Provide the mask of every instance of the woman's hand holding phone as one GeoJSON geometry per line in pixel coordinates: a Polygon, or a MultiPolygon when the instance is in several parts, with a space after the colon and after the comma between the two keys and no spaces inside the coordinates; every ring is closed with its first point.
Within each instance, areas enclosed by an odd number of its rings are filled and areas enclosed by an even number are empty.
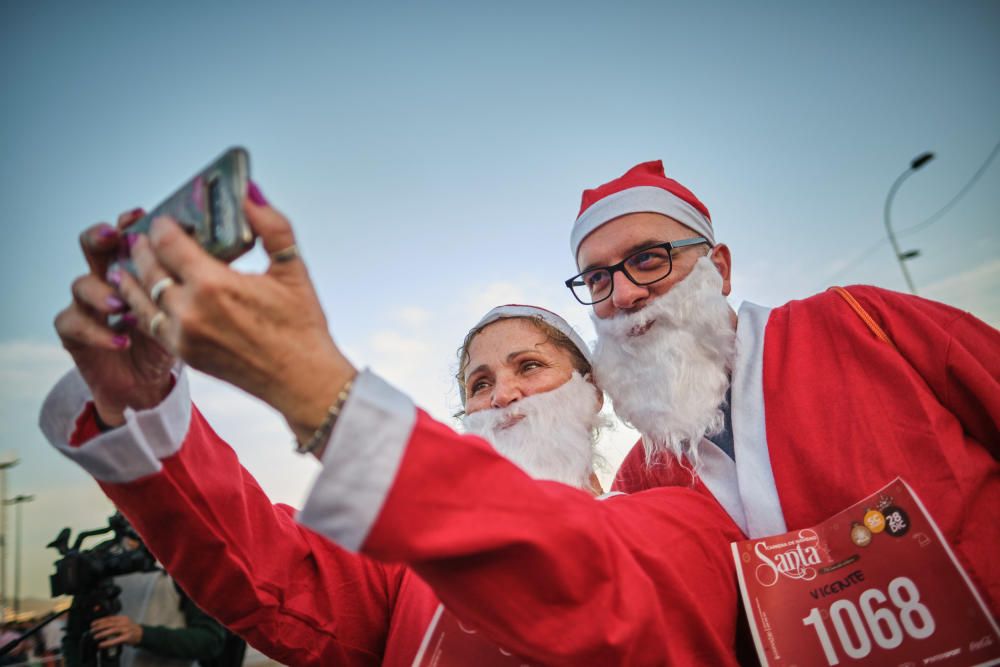
{"type": "Polygon", "coordinates": [[[154,222],[148,236],[139,236],[130,251],[139,278],[123,277],[119,293],[138,319],[137,330],[151,333],[162,346],[195,368],[233,384],[279,409],[301,442],[307,440],[322,422],[340,389],[356,372],[331,339],[324,313],[303,261],[294,251],[295,240],[290,223],[252,187],[250,198],[243,203],[244,215],[273,261],[263,274],[243,274],[210,255],[173,220],[161,217],[154,222]],[[170,285],[158,291],[156,304],[149,295],[156,284],[170,285]]]}
{"type": "Polygon", "coordinates": [[[103,223],[87,229],[80,238],[90,271],[73,282],[73,302],[55,318],[56,330],[91,390],[100,419],[111,427],[124,423],[125,408],[147,409],[161,402],[172,386],[171,370],[178,356],[194,367],[233,384],[266,401],[282,413],[300,441],[307,441],[324,419],[341,388],[356,372],[331,339],[323,312],[306,268],[298,254],[290,223],[267,203],[249,177],[249,162],[245,149],[231,148],[147,215],[140,208],[121,215],[117,228],[103,223]],[[239,273],[226,264],[253,246],[254,236],[259,235],[272,261],[266,273],[255,275],[239,273]]]}
{"type": "MultiPolygon", "coordinates": [[[[124,423],[124,411],[127,406],[139,410],[155,406],[167,395],[171,385],[170,372],[175,360],[172,354],[155,340],[147,336],[112,329],[107,322],[109,315],[123,311],[126,307],[118,291],[119,282],[130,278],[126,272],[114,269],[109,275],[108,268],[133,237],[127,234],[127,227],[143,216],[142,209],[135,209],[119,216],[117,228],[105,223],[92,226],[81,234],[80,243],[90,271],[72,283],[72,301],[55,319],[56,331],[91,390],[99,417],[107,425],[116,426],[124,423]]],[[[135,317],[126,314],[123,320],[129,324],[135,324],[135,317]]]]}

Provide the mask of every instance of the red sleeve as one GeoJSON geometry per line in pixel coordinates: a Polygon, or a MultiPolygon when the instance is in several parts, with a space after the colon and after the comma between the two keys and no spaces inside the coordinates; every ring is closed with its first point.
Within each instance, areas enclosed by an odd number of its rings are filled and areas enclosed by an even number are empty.
{"type": "Polygon", "coordinates": [[[83,410],[77,418],[73,432],[69,439],[69,444],[73,446],[78,446],[97,436],[101,433],[100,427],[98,426],[96,408],[93,401],[88,401],[83,410]]]}
{"type": "MultiPolygon", "coordinates": [[[[86,401],[86,403],[83,410],[76,419],[74,429],[69,438],[69,444],[74,447],[82,445],[91,439],[99,435],[105,430],[110,428],[106,426],[102,430],[94,401],[86,401]]],[[[169,386],[171,391],[177,382],[174,376],[171,376],[169,386]]]]}
{"type": "Polygon", "coordinates": [[[156,557],[201,608],[269,656],[287,665],[379,665],[384,648],[391,608],[396,592],[385,567],[343,550],[295,522],[292,508],[272,504],[250,474],[241,466],[233,450],[218,437],[195,408],[187,437],[178,453],[162,461],[163,471],[128,484],[101,484],[103,490],[132,523],[156,557]]]}
{"type": "Polygon", "coordinates": [[[647,460],[645,449],[641,438],[627,454],[615,475],[612,485],[612,490],[627,493],[634,493],[660,487],[673,486],[690,488],[707,497],[715,500],[701,479],[694,476],[689,468],[683,466],[671,455],[666,452],[657,452],[651,460],[647,460]]]}
{"type": "Polygon", "coordinates": [[[566,485],[532,480],[480,439],[459,435],[420,412],[390,493],[362,549],[379,560],[408,562],[462,621],[475,626],[493,641],[525,659],[547,665],[594,665],[735,664],[734,643],[738,601],[736,577],[728,543],[743,536],[715,502],[684,488],[665,488],[601,501],[566,485]]]}
{"type": "Polygon", "coordinates": [[[939,401],[958,419],[966,433],[989,450],[994,459],[1000,459],[1000,332],[968,313],[934,301],[866,286],[852,286],[849,290],[880,324],[903,356],[927,383],[939,401]]]}
{"type": "Polygon", "coordinates": [[[634,444],[621,463],[612,482],[611,490],[626,493],[634,493],[658,486],[650,478],[645,461],[645,451],[641,439],[634,444]]]}

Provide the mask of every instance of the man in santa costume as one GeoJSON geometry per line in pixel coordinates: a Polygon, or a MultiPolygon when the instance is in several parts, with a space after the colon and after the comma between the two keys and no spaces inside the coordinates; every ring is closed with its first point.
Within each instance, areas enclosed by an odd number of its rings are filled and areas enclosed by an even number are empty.
{"type": "Polygon", "coordinates": [[[146,540],[151,550],[198,604],[264,652],[289,665],[409,665],[440,601],[467,626],[534,665],[734,664],[737,610],[736,574],[725,546],[742,535],[716,502],[689,489],[668,488],[596,501],[588,486],[598,395],[584,376],[589,371],[588,350],[562,318],[536,308],[512,305],[492,311],[474,328],[464,346],[462,378],[468,430],[488,436],[497,447],[435,421],[371,371],[356,371],[336,350],[303,262],[291,251],[291,226],[265,201],[251,197],[244,208],[273,260],[266,274],[247,277],[209,257],[173,223],[161,221],[131,248],[142,283],[127,275],[105,276],[104,268],[123,240],[105,227],[88,229],[82,240],[92,272],[74,282],[74,301],[57,319],[57,329],[78,367],[55,386],[42,409],[41,426],[52,444],[91,473],[146,540]],[[324,465],[301,512],[273,505],[189,400],[187,373],[170,371],[175,354],[254,393],[281,411],[300,440],[324,465]],[[104,316],[115,306],[109,295],[128,303],[139,325],[124,341],[105,329],[104,316]],[[539,319],[563,335],[559,355],[542,354],[557,336],[516,326],[525,318],[539,319]],[[221,311],[214,308],[233,294],[238,297],[221,311]]]}
{"type": "Polygon", "coordinates": [[[971,315],[933,301],[869,286],[832,290],[771,309],[745,302],[736,313],[728,304],[732,260],[729,248],[716,241],[708,209],[685,187],[665,175],[661,161],[641,163],[613,181],[585,192],[570,240],[579,274],[565,282],[580,302],[592,306],[596,330],[595,373],[621,418],[635,427],[642,436],[619,470],[613,488],[630,492],[673,485],[690,486],[716,499],[750,538],[762,537],[815,525],[900,476],[912,487],[942,531],[994,614],[1000,612],[1000,525],[995,519],[1000,493],[1000,333],[971,315]]]}

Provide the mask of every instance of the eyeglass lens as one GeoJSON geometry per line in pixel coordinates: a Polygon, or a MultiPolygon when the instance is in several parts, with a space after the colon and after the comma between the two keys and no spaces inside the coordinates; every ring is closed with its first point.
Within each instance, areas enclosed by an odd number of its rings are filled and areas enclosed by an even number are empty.
{"type": "MultiPolygon", "coordinates": [[[[632,282],[639,285],[650,284],[664,278],[671,272],[672,264],[670,251],[663,247],[655,247],[634,253],[622,262],[621,269],[632,282]]],[[[576,299],[588,304],[604,300],[610,295],[613,288],[613,268],[602,267],[582,273],[571,285],[576,299]]]]}

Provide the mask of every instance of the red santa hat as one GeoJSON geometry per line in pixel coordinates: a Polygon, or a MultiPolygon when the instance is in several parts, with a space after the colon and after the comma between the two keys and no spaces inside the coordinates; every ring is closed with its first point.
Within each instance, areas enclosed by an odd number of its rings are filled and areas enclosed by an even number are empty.
{"type": "Polygon", "coordinates": [[[629,170],[622,176],[596,188],[583,191],[580,211],[571,234],[571,248],[575,259],[581,243],[588,235],[607,222],[627,214],[645,212],[660,213],[674,219],[715,244],[710,215],[707,208],[692,192],[676,181],[665,176],[662,161],[656,160],[639,164],[629,170]]]}
{"type": "Polygon", "coordinates": [[[492,309],[471,329],[470,333],[496,321],[509,318],[535,318],[540,319],[567,336],[586,360],[591,364],[591,353],[589,348],[573,327],[560,316],[548,310],[536,306],[517,304],[507,304],[492,309]]]}

